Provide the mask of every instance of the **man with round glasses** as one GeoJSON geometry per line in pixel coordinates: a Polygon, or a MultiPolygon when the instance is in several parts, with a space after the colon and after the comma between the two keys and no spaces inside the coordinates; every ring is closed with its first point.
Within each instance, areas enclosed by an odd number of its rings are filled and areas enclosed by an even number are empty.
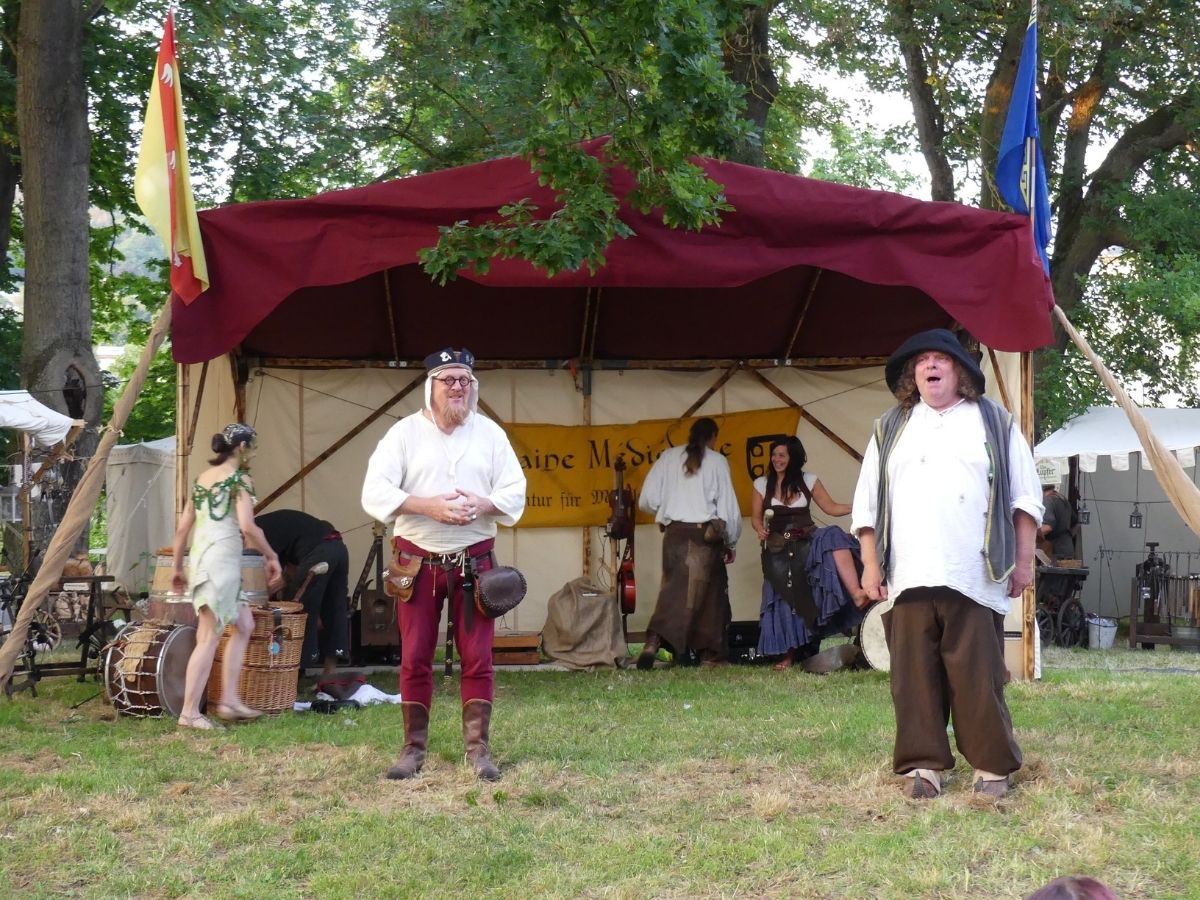
{"type": "Polygon", "coordinates": [[[488,748],[494,684],[492,653],[494,620],[476,611],[471,597],[464,598],[463,578],[470,563],[480,572],[491,567],[491,553],[498,524],[514,525],[525,507],[526,479],[511,444],[500,426],[478,412],[478,382],[473,375],[474,357],[468,350],[445,349],[426,357],[425,408],[398,421],[383,437],[370,459],[362,491],[362,507],[376,519],[393,524],[398,618],[403,653],[399,676],[406,743],[399,759],[388,771],[387,778],[406,779],[418,774],[425,759],[433,688],[432,665],[443,603],[449,597],[455,642],[460,653],[463,732],[467,758],[480,778],[493,781],[501,777],[488,748]]]}

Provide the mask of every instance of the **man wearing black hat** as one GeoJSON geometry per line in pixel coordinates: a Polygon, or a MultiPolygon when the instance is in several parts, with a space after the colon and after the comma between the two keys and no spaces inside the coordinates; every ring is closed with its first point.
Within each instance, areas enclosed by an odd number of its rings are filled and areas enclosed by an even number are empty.
{"type": "Polygon", "coordinates": [[[996,799],[1005,796],[1022,759],[1002,691],[1007,678],[1003,652],[1003,620],[1012,600],[1032,583],[1035,536],[1043,514],[1040,487],[1030,448],[1008,412],[982,395],[986,384],[980,367],[950,331],[937,329],[912,336],[889,358],[884,375],[899,404],[878,419],[864,458],[853,504],[852,529],[862,542],[863,585],[872,599],[894,598],[894,607],[885,616],[891,662],[891,685],[897,725],[893,770],[912,779],[907,793],[916,800],[939,795],[945,774],[955,764],[946,731],[952,717],[957,748],[974,768],[973,791],[996,799]]]}
{"type": "Polygon", "coordinates": [[[444,599],[449,598],[461,664],[460,696],[467,758],[481,779],[494,780],[501,777],[488,748],[494,684],[492,661],[494,621],[473,608],[472,597],[464,602],[463,577],[470,565],[480,572],[489,568],[497,524],[514,525],[524,511],[526,478],[503,429],[478,412],[478,382],[473,374],[474,358],[470,351],[447,348],[426,358],[425,408],[400,420],[385,434],[371,457],[362,490],[362,507],[378,520],[393,523],[398,616],[403,651],[399,677],[406,742],[400,759],[387,771],[388,778],[403,779],[414,777],[425,761],[432,690],[432,663],[444,599]]]}

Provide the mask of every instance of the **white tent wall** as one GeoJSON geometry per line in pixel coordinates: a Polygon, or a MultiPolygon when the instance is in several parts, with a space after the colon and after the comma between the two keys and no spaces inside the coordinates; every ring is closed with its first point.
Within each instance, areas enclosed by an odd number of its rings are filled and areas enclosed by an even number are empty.
{"type": "Polygon", "coordinates": [[[175,436],[156,441],[112,447],[106,466],[106,504],[108,528],[107,570],[132,597],[149,588],[156,549],[170,543],[175,527],[175,436]]]}
{"type": "MultiPolygon", "coordinates": [[[[1129,469],[1124,471],[1114,470],[1108,456],[1098,459],[1095,473],[1080,472],[1080,492],[1091,513],[1089,523],[1081,526],[1080,554],[1090,573],[1083,585],[1081,600],[1086,610],[1105,616],[1127,617],[1130,612],[1131,588],[1137,566],[1146,556],[1146,541],[1158,542],[1157,552],[1167,558],[1173,575],[1182,576],[1200,572],[1200,540],[1185,524],[1171,504],[1151,471],[1139,470],[1141,453],[1131,453],[1129,457],[1129,469]],[[1128,526],[1135,499],[1143,516],[1143,528],[1134,530],[1128,526]]],[[[1198,470],[1194,466],[1187,470],[1195,479],[1198,470]]]]}
{"type": "MultiPolygon", "coordinates": [[[[423,372],[409,368],[315,369],[254,369],[245,391],[246,419],[259,431],[259,450],[251,466],[260,501],[342,437],[423,372]]],[[[298,508],[331,521],[343,534],[350,552],[352,585],[360,572],[372,539],[371,522],[360,506],[360,489],[368,458],[386,428],[424,403],[420,386],[275,500],[267,509],[298,508]]],[[[874,419],[893,403],[879,367],[838,371],[764,370],[766,377],[859,453],[865,449],[874,419]]],[[[496,550],[501,561],[518,566],[529,580],[527,600],[500,624],[517,630],[538,631],[544,626],[550,595],[583,572],[584,530],[578,527],[501,529],[496,550]]],[[[718,371],[595,371],[592,382],[591,425],[678,417],[717,381],[718,371]]],[[[504,422],[584,425],[584,398],[571,375],[563,370],[480,370],[481,397],[504,422]]],[[[190,463],[191,478],[207,464],[209,436],[235,417],[230,367],[223,359],[210,363],[190,463]]],[[[808,469],[818,474],[835,500],[851,502],[859,463],[802,417],[798,431],[809,455],[808,469]]],[[[758,542],[747,523],[729,577],[734,620],[757,620],[761,588],[758,542]]],[[[661,539],[656,527],[643,525],[636,530],[638,607],[628,624],[632,631],[643,630],[652,613],[660,581],[661,539]]],[[[738,372],[695,413],[700,416],[779,407],[783,403],[749,372],[738,372]]],[[[1017,405],[1021,400],[1019,355],[998,353],[1009,398],[1017,405]]],[[[593,578],[604,578],[609,549],[600,527],[589,528],[593,578]]],[[[194,404],[200,366],[191,366],[190,381],[194,404]]],[[[987,357],[984,364],[991,392],[1000,399],[987,357]]],[[[1020,631],[1019,603],[1007,630],[1020,631]]],[[[192,411],[180,409],[178,422],[191,422],[192,411]]],[[[846,518],[830,522],[848,528],[846,518]]]]}

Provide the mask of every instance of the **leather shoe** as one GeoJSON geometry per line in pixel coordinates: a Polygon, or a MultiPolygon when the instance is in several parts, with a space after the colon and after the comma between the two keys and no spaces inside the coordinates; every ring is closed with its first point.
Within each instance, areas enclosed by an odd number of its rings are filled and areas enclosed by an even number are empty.
{"type": "Polygon", "coordinates": [[[1010,788],[1008,778],[994,780],[988,780],[980,779],[975,782],[973,786],[973,793],[979,795],[983,795],[996,800],[1005,798],[1009,792],[1010,788]]]}

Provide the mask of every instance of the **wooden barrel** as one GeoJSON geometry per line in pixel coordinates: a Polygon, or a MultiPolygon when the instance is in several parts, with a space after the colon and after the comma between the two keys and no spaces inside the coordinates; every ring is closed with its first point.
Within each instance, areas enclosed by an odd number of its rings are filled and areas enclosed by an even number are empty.
{"type": "MultiPolygon", "coordinates": [[[[171,546],[158,549],[155,559],[147,615],[148,620],[194,625],[198,624],[190,590],[182,594],[175,593],[172,588],[172,579],[174,571],[174,555],[171,546]]],[[[244,600],[254,605],[262,605],[269,597],[265,573],[265,559],[258,551],[245,550],[242,557],[241,580],[241,593],[244,600]]],[[[185,570],[188,561],[185,556],[185,570]]]]}

